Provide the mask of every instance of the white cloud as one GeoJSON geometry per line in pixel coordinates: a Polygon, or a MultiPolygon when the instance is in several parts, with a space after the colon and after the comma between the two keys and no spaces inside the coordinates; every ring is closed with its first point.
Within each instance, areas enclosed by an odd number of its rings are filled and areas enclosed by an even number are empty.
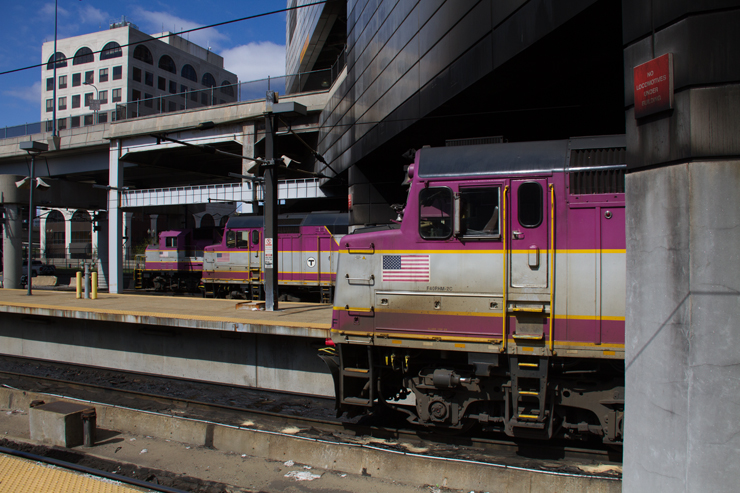
{"type": "Polygon", "coordinates": [[[41,93],[41,82],[37,80],[33,85],[24,87],[18,87],[6,90],[3,91],[3,95],[13,98],[33,103],[37,105],[39,104],[41,93]]]}
{"type": "Polygon", "coordinates": [[[103,25],[104,28],[107,28],[110,20],[110,15],[88,4],[85,4],[79,7],[79,14],[81,23],[86,24],[94,24],[103,25]]]}
{"type": "MultiPolygon", "coordinates": [[[[142,28],[143,31],[149,34],[154,34],[164,31],[179,32],[187,30],[203,26],[201,24],[178,17],[167,12],[160,12],[148,11],[139,7],[134,10],[131,20],[142,28]]],[[[192,42],[205,48],[211,48],[211,51],[217,51],[221,49],[224,43],[228,41],[229,37],[215,28],[210,28],[189,33],[184,34],[183,37],[192,42]]]]}
{"type": "Polygon", "coordinates": [[[276,44],[268,41],[254,42],[225,50],[220,53],[224,60],[225,69],[237,74],[240,81],[249,81],[263,79],[269,76],[280,76],[285,75],[285,46],[276,44]]]}

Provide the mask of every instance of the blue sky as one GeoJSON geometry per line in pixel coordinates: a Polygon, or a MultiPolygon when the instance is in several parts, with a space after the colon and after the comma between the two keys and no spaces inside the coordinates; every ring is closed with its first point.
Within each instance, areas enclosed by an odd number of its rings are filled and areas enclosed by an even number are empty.
{"type": "MultiPolygon", "coordinates": [[[[146,33],[152,34],[166,31],[178,31],[286,8],[287,0],[168,0],[58,0],[58,39],[109,29],[110,22],[119,21],[124,16],[146,33]]],[[[242,82],[273,76],[284,75],[285,12],[268,16],[190,33],[186,38],[223,56],[226,69],[236,73],[242,82]]],[[[41,63],[41,47],[43,42],[54,40],[54,0],[0,0],[0,72],[41,63]]],[[[41,67],[0,76],[0,127],[36,122],[40,120],[41,67]]]]}

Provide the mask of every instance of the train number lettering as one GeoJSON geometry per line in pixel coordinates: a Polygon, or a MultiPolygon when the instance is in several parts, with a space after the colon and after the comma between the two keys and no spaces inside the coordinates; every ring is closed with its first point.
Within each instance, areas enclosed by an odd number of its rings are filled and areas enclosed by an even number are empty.
{"type": "Polygon", "coordinates": [[[427,286],[426,289],[427,291],[444,292],[450,292],[454,289],[450,286],[427,286]]]}

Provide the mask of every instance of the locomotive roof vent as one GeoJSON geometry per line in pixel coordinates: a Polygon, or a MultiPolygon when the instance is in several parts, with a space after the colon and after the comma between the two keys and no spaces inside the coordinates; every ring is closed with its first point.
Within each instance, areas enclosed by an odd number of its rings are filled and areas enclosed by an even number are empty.
{"type": "Polygon", "coordinates": [[[474,145],[489,144],[494,144],[505,143],[506,141],[503,136],[491,136],[487,137],[470,138],[456,139],[450,139],[445,141],[445,147],[458,146],[474,145]]]}

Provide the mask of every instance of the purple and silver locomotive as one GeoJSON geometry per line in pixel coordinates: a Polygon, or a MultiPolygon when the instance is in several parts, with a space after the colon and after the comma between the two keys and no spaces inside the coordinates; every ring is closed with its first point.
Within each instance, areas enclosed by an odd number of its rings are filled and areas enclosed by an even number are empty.
{"type": "MultiPolygon", "coordinates": [[[[295,299],[313,299],[320,295],[323,302],[331,302],[335,282],[338,244],[348,229],[348,214],[333,212],[281,214],[278,218],[278,281],[281,293],[295,299]]],[[[203,284],[206,292],[218,297],[262,299],[264,280],[264,260],[263,243],[264,221],[262,216],[232,216],[227,223],[222,242],[205,248],[203,263],[203,284]]]]}
{"type": "Polygon", "coordinates": [[[158,291],[174,291],[197,292],[202,273],[204,248],[216,241],[214,237],[216,233],[212,228],[194,231],[189,229],[164,231],[159,234],[158,244],[146,246],[143,262],[139,261],[136,271],[137,288],[153,288],[158,291]]]}
{"type": "Polygon", "coordinates": [[[556,436],[575,438],[597,437],[607,443],[622,442],[624,406],[625,248],[625,136],[603,136],[554,141],[426,148],[417,151],[408,171],[410,189],[399,229],[350,234],[341,238],[332,323],[332,346],[321,352],[334,377],[338,411],[358,414],[385,405],[407,414],[410,422],[430,427],[461,429],[473,424],[514,437],[549,438],[556,436]]]}

